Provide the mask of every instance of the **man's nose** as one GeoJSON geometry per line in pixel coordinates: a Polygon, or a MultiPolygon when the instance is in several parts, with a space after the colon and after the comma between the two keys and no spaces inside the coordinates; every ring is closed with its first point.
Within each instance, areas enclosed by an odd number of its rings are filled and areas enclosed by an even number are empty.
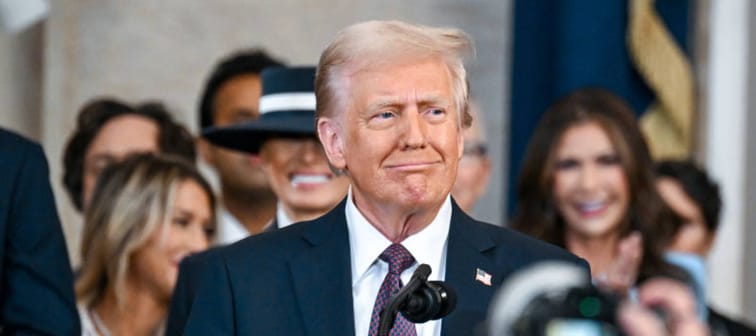
{"type": "Polygon", "coordinates": [[[405,114],[403,122],[405,123],[404,137],[405,147],[412,148],[421,148],[425,146],[427,138],[427,124],[415,106],[412,110],[405,114]]]}

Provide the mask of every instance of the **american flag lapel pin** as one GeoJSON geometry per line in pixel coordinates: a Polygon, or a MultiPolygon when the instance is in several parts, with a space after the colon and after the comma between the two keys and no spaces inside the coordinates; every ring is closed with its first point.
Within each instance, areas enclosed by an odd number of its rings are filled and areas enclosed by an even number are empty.
{"type": "Polygon", "coordinates": [[[475,280],[487,286],[491,286],[491,282],[492,278],[491,274],[490,274],[483,270],[479,268],[476,268],[476,271],[475,280]]]}

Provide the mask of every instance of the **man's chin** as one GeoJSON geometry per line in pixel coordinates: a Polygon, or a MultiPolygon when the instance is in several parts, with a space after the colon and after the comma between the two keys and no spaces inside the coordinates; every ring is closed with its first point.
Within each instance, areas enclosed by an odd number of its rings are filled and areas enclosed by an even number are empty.
{"type": "Polygon", "coordinates": [[[426,210],[435,208],[443,203],[445,197],[441,197],[436,195],[431,195],[427,193],[421,194],[408,193],[399,197],[399,201],[402,208],[412,212],[426,210]]]}

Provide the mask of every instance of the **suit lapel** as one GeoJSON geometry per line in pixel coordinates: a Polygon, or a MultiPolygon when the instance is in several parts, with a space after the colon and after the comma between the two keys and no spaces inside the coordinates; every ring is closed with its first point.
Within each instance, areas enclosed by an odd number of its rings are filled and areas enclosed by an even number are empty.
{"type": "Polygon", "coordinates": [[[488,304],[504,274],[508,273],[508,269],[502,269],[502,265],[496,265],[492,253],[496,245],[474,220],[466,214],[454,203],[448,241],[445,280],[456,290],[458,299],[456,308],[450,315],[443,319],[442,326],[442,335],[469,335],[472,331],[485,317],[488,304]],[[476,279],[477,268],[491,275],[491,286],[487,285],[476,279]]]}
{"type": "Polygon", "coordinates": [[[349,241],[345,216],[345,203],[344,201],[323,217],[317,220],[304,231],[302,237],[311,246],[292,259],[291,265],[292,280],[308,335],[354,335],[354,325],[351,277],[351,265],[349,241]]]}
{"type": "MultiPolygon", "coordinates": [[[[302,237],[311,246],[292,259],[290,266],[295,290],[308,335],[354,335],[354,322],[351,280],[351,265],[349,241],[345,216],[345,204],[343,200],[337,207],[311,225],[303,232],[302,237]]],[[[453,209],[448,241],[445,279],[457,292],[458,300],[456,309],[442,321],[442,335],[470,335],[473,328],[485,319],[486,309],[497,287],[504,275],[509,273],[512,265],[496,265],[491,252],[497,246],[476,223],[453,203],[453,209]],[[492,286],[488,286],[476,280],[476,269],[480,269],[492,275],[492,286]]]]}

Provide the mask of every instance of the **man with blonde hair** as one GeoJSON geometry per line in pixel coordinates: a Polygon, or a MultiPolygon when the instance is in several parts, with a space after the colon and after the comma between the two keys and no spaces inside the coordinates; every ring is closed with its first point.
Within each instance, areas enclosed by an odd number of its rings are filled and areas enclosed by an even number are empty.
{"type": "Polygon", "coordinates": [[[449,196],[463,150],[462,129],[472,122],[467,112],[468,90],[463,58],[472,52],[471,40],[460,30],[422,26],[393,21],[368,21],[342,29],[322,53],[316,78],[317,132],[332,167],[348,176],[352,184],[346,198],[324,217],[242,241],[234,245],[190,258],[183,264],[167,328],[167,334],[205,335],[209,334],[280,335],[377,335],[384,306],[412,276],[422,263],[433,269],[428,280],[444,281],[457,292],[457,307],[442,320],[413,324],[402,314],[396,315],[389,335],[470,335],[483,320],[491,296],[504,279],[519,268],[544,259],[562,259],[582,265],[587,270],[585,262],[560,249],[493,225],[475,221],[464,213],[449,196]]]}

